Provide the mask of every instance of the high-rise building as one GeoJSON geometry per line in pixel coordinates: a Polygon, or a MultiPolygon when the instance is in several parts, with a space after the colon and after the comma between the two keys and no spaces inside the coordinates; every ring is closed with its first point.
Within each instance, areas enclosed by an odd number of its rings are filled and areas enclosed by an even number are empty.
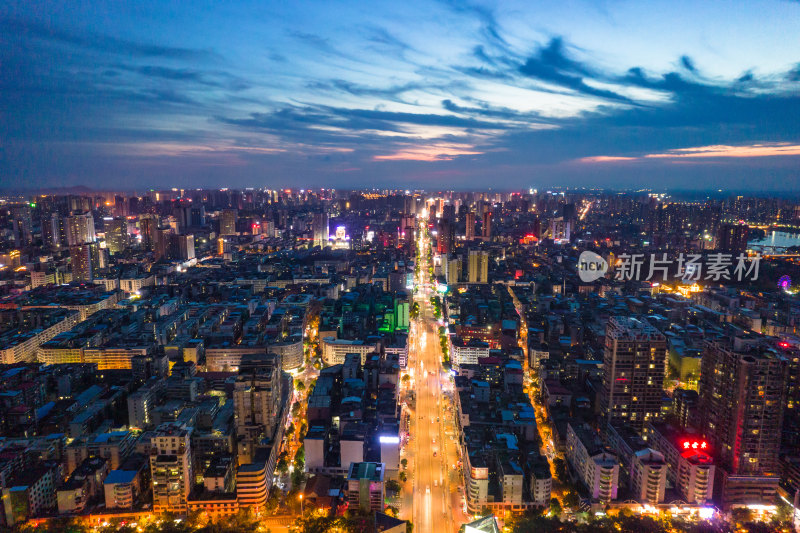
{"type": "Polygon", "coordinates": [[[171,234],[168,236],[169,242],[169,256],[173,259],[184,261],[187,261],[195,258],[195,254],[194,235],[183,235],[171,234]]]}
{"type": "Polygon", "coordinates": [[[124,197],[120,196],[115,196],[114,201],[114,205],[113,214],[118,217],[124,217],[128,215],[128,205],[124,197]]]}
{"type": "Polygon", "coordinates": [[[324,212],[314,212],[312,218],[313,246],[325,247],[327,245],[329,236],[329,227],[328,214],[324,212]]]}
{"type": "Polygon", "coordinates": [[[718,229],[715,244],[716,249],[722,251],[730,253],[740,253],[745,251],[747,247],[747,242],[749,231],[749,227],[745,224],[722,224],[718,229]]]}
{"type": "Polygon", "coordinates": [[[170,238],[172,234],[172,229],[159,227],[154,229],[153,250],[156,260],[168,257],[170,248],[170,238]]]}
{"type": "Polygon", "coordinates": [[[206,222],[205,210],[204,206],[201,205],[197,206],[192,206],[190,213],[190,226],[195,228],[199,228],[204,226],[206,222]]]}
{"type": "Polygon", "coordinates": [[[761,338],[747,339],[737,338],[732,340],[707,342],[701,362],[700,394],[699,406],[701,426],[720,467],[723,503],[727,506],[738,503],[770,503],[775,498],[780,471],[778,456],[783,422],[787,361],[771,347],[763,345],[761,338]]]}
{"type": "Polygon", "coordinates": [[[437,252],[441,254],[447,254],[454,251],[455,243],[455,224],[446,219],[442,219],[439,223],[437,242],[437,252]]]}
{"type": "Polygon", "coordinates": [[[611,317],[607,324],[605,340],[603,385],[600,393],[602,411],[607,423],[628,424],[637,429],[641,429],[645,422],[658,419],[660,415],[663,394],[663,385],[667,359],[667,347],[666,338],[654,327],[644,320],[630,317],[611,317]]]}
{"type": "Polygon", "coordinates": [[[95,242],[87,244],[89,245],[93,272],[99,269],[105,269],[108,265],[108,250],[100,247],[100,243],[95,242]]]}
{"type": "Polygon", "coordinates": [[[483,216],[483,239],[486,241],[490,241],[492,238],[492,216],[493,216],[491,211],[486,211],[483,216]]]}
{"type": "Polygon", "coordinates": [[[156,513],[168,511],[178,513],[185,513],[187,509],[187,499],[194,485],[191,451],[191,430],[177,424],[163,424],[156,429],[150,443],[151,449],[150,462],[153,493],[153,509],[156,513]]]}
{"type": "Polygon", "coordinates": [[[589,491],[590,499],[606,503],[616,499],[618,495],[620,463],[618,456],[603,445],[598,435],[589,429],[588,425],[582,425],[571,421],[567,424],[566,445],[566,457],[589,491]]]}
{"type": "Polygon", "coordinates": [[[467,212],[465,216],[465,224],[466,222],[465,230],[465,237],[467,241],[472,241],[475,237],[475,214],[472,212],[467,212]]]}
{"type": "Polygon", "coordinates": [[[271,219],[267,221],[261,221],[261,233],[269,237],[275,237],[275,223],[271,219]]]}
{"type": "Polygon", "coordinates": [[[48,249],[53,250],[57,250],[63,245],[64,225],[64,218],[57,212],[47,212],[42,214],[41,223],[43,246],[48,249]]]}
{"type": "Polygon", "coordinates": [[[93,281],[92,252],[92,244],[87,243],[79,245],[70,246],[70,257],[73,280],[76,280],[89,282],[93,281]]]}
{"type": "Polygon", "coordinates": [[[565,220],[572,221],[577,219],[577,212],[576,207],[574,203],[568,203],[563,205],[561,209],[562,213],[562,216],[565,220]]]}
{"type": "Polygon", "coordinates": [[[20,204],[11,207],[12,229],[14,238],[15,246],[19,247],[23,247],[31,244],[33,235],[32,232],[33,227],[30,204],[20,204]]]}
{"type": "Polygon", "coordinates": [[[185,233],[192,224],[192,211],[193,207],[191,203],[186,201],[182,201],[173,205],[172,212],[172,216],[177,220],[177,233],[181,234],[185,233]]]}
{"type": "Polygon", "coordinates": [[[271,438],[275,435],[282,407],[281,396],[281,371],[280,358],[273,354],[263,354],[256,353],[243,355],[240,363],[239,374],[234,385],[233,395],[236,432],[242,439],[244,452],[239,454],[246,457],[246,461],[252,460],[254,445],[264,438],[271,438]]]}
{"type": "Polygon", "coordinates": [[[712,499],[715,474],[715,467],[713,459],[709,454],[708,442],[695,432],[691,432],[663,423],[650,423],[645,427],[649,442],[654,449],[662,453],[667,461],[668,467],[667,478],[678,492],[683,500],[690,504],[703,505],[712,499]]]}
{"type": "Polygon", "coordinates": [[[115,254],[123,252],[127,249],[128,243],[128,227],[127,220],[121,216],[106,223],[106,245],[110,253],[115,254]]]}
{"type": "Polygon", "coordinates": [[[455,206],[451,204],[443,205],[442,212],[442,219],[447,221],[452,224],[456,223],[455,222],[455,206]]]}
{"type": "Polygon", "coordinates": [[[77,245],[81,245],[95,241],[95,231],[94,220],[90,211],[82,214],[74,214],[66,218],[65,228],[67,245],[71,247],[77,245]]]}
{"type": "Polygon", "coordinates": [[[151,215],[144,215],[139,218],[139,227],[143,249],[152,251],[155,249],[156,239],[156,232],[159,220],[157,216],[151,215]]]}
{"type": "Polygon", "coordinates": [[[221,214],[220,219],[220,235],[236,235],[236,224],[238,217],[238,209],[224,209],[221,214]]]}
{"type": "Polygon", "coordinates": [[[488,268],[489,256],[488,251],[480,250],[470,250],[468,256],[467,280],[471,283],[488,283],[488,268]]]}
{"type": "Polygon", "coordinates": [[[462,262],[460,257],[449,255],[442,255],[442,270],[445,276],[445,280],[447,284],[454,284],[458,283],[461,277],[462,266],[462,262]]]}
{"type": "Polygon", "coordinates": [[[571,238],[571,233],[572,221],[561,217],[550,219],[550,231],[552,239],[558,243],[570,242],[571,238]]]}
{"type": "Polygon", "coordinates": [[[646,503],[655,505],[663,502],[667,483],[668,465],[663,453],[649,448],[645,448],[634,453],[631,462],[631,486],[634,499],[642,503],[646,503]]]}

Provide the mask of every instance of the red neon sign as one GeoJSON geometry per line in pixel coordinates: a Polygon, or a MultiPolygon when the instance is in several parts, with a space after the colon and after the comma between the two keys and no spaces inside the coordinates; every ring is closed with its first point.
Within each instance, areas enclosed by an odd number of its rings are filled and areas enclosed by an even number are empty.
{"type": "Polygon", "coordinates": [[[686,440],[682,442],[682,448],[685,450],[708,450],[708,445],[705,440],[686,440]]]}

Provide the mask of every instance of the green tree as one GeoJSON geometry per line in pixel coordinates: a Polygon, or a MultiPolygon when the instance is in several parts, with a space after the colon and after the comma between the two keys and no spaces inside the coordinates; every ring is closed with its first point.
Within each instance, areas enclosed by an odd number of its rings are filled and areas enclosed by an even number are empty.
{"type": "Polygon", "coordinates": [[[269,493],[268,499],[265,506],[265,511],[270,514],[274,514],[277,510],[279,506],[281,497],[281,491],[275,487],[269,493]]]}
{"type": "Polygon", "coordinates": [[[291,475],[291,482],[293,488],[298,487],[305,481],[305,475],[302,469],[295,468],[291,475]]]}
{"type": "Polygon", "coordinates": [[[557,517],[561,515],[562,509],[560,501],[556,497],[552,497],[550,501],[550,511],[552,515],[557,517]]]}
{"type": "Polygon", "coordinates": [[[395,480],[389,480],[385,482],[385,487],[387,491],[398,492],[401,490],[401,486],[399,482],[395,480]]]}
{"type": "Polygon", "coordinates": [[[574,491],[570,491],[564,496],[563,501],[564,506],[574,509],[580,505],[580,498],[578,494],[574,491]]]}
{"type": "Polygon", "coordinates": [[[553,464],[556,476],[559,481],[563,482],[567,482],[567,469],[566,464],[563,459],[557,458],[553,460],[553,464]]]}
{"type": "Polygon", "coordinates": [[[279,458],[276,464],[276,468],[278,472],[282,475],[285,475],[288,471],[288,461],[286,457],[283,457],[279,458]]]}

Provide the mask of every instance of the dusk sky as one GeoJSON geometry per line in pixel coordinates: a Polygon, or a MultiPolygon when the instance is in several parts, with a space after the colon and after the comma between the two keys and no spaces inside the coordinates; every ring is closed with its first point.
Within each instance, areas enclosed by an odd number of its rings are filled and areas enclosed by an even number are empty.
{"type": "Polygon", "coordinates": [[[141,189],[149,187],[386,187],[447,189],[567,186],[771,190],[800,190],[800,1],[553,1],[482,3],[413,0],[400,2],[177,2],[142,0],[131,2],[48,2],[4,0],[0,9],[0,189],[15,189],[83,185],[99,189],[141,189]]]}

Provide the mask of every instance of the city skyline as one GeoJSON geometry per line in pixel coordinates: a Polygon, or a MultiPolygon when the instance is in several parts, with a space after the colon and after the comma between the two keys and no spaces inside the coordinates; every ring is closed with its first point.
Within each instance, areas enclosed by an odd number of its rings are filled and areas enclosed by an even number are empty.
{"type": "Polygon", "coordinates": [[[379,532],[549,531],[677,533],[798,530],[796,495],[800,493],[800,353],[798,268],[800,256],[800,198],[724,194],[692,198],[646,192],[566,191],[458,192],[176,188],[126,193],[0,195],[0,527],[13,532],[134,533],[299,533],[323,531],[379,532]]]}
{"type": "Polygon", "coordinates": [[[126,190],[159,187],[287,187],[471,189],[492,183],[516,190],[538,186],[766,191],[796,191],[800,136],[794,119],[799,109],[800,60],[787,46],[800,5],[789,1],[761,2],[731,8],[723,3],[557,4],[470,4],[450,2],[417,2],[400,6],[372,6],[368,14],[356,4],[309,4],[303,8],[266,3],[183,7],[160,3],[132,6],[7,4],[0,13],[0,88],[4,144],[0,167],[2,190],[84,186],[97,190],[126,190]]]}

